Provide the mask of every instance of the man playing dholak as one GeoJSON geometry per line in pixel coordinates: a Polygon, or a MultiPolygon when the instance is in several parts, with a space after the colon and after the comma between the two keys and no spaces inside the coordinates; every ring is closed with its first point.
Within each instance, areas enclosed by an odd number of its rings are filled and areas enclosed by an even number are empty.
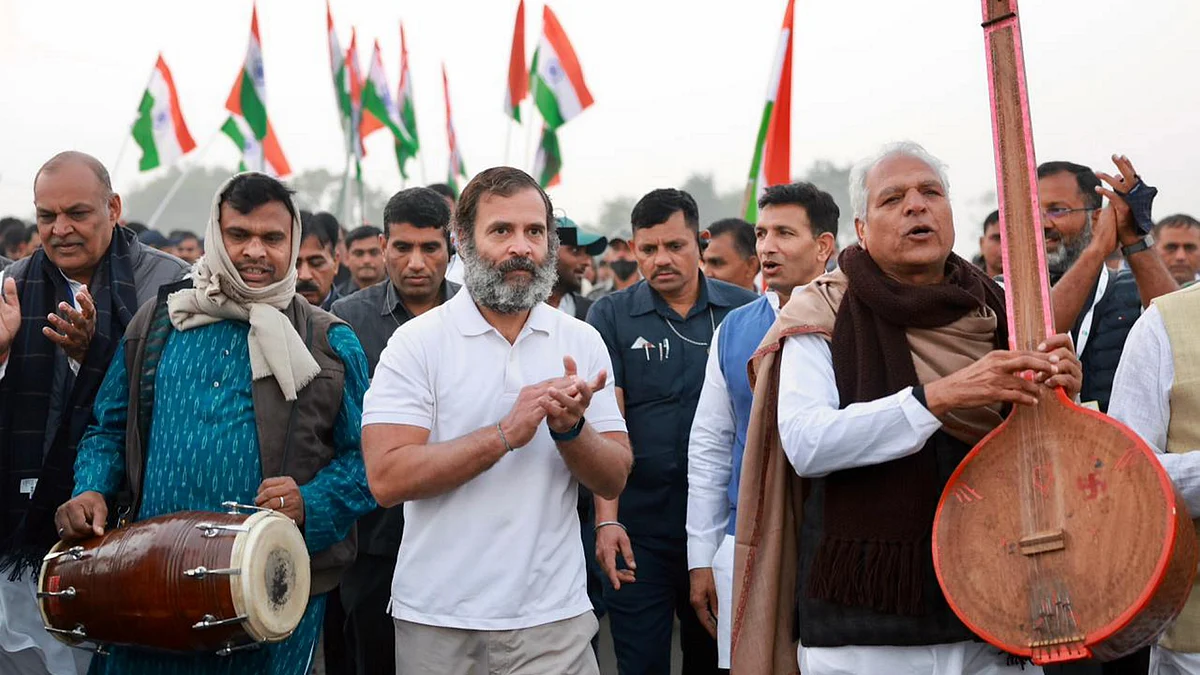
{"type": "MultiPolygon", "coordinates": [[[[1135,431],[1156,452],[1165,470],[1186,501],[1191,517],[1200,517],[1200,453],[1192,452],[1200,449],[1200,331],[1200,286],[1194,286],[1158,297],[1131,329],[1115,376],[1109,414],[1135,431]]],[[[1151,652],[1149,673],[1157,674],[1200,674],[1200,594],[1194,588],[1183,611],[1151,652]]]]}
{"type": "Polygon", "coordinates": [[[224,500],[267,507],[289,516],[301,527],[311,557],[312,599],[294,635],[282,642],[223,656],[212,654],[177,655],[111,646],[111,656],[94,658],[92,673],[175,675],[192,674],[302,675],[308,671],[324,612],[324,597],[354,557],[353,523],[376,506],[367,487],[360,449],[361,404],[368,382],[365,355],[352,329],[295,293],[301,225],[288,188],[262,173],[242,173],[224,183],[215,195],[206,234],[206,253],[193,270],[192,285],[143,305],[126,331],[95,401],[95,422],[81,442],[75,467],[75,497],[59,508],[55,521],[64,540],[102,535],[109,509],[127,477],[134,495],[129,501],[134,521],[186,510],[221,511],[224,500]]]}
{"type": "Polygon", "coordinates": [[[972,634],[950,610],[936,580],[931,559],[931,529],[937,502],[949,475],[973,445],[1000,423],[1006,405],[1028,405],[1060,385],[1073,397],[1080,387],[1080,367],[1066,335],[1052,336],[1036,351],[1008,351],[1003,292],[981,271],[952,253],[954,228],[943,164],[916,144],[890,145],[851,171],[850,189],[859,243],[840,254],[839,269],[821,277],[790,299],[752,361],[757,377],[737,510],[732,670],[739,675],[802,673],[813,675],[877,673],[982,674],[1020,672],[1020,666],[972,634]]]}

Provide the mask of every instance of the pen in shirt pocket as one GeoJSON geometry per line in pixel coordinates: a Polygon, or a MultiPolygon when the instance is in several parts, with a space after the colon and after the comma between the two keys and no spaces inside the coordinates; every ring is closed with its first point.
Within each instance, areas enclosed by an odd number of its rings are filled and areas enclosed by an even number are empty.
{"type": "Polygon", "coordinates": [[[663,343],[662,354],[664,358],[669,359],[670,353],[669,355],[670,350],[669,343],[669,338],[664,338],[663,343]]]}

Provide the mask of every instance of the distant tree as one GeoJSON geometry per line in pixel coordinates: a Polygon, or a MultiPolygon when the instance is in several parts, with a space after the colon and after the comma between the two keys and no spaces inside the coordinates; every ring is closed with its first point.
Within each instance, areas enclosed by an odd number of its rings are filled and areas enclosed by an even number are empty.
{"type": "Polygon", "coordinates": [[[852,165],[839,166],[829,160],[816,160],[800,179],[811,183],[830,194],[839,208],[838,235],[839,247],[843,248],[854,243],[857,239],[854,227],[854,221],[849,194],[849,173],[852,165]]]}
{"type": "Polygon", "coordinates": [[[602,204],[598,221],[593,228],[595,232],[611,237],[618,236],[628,237],[631,233],[630,214],[638,198],[626,196],[619,196],[608,200],[602,204]]]}

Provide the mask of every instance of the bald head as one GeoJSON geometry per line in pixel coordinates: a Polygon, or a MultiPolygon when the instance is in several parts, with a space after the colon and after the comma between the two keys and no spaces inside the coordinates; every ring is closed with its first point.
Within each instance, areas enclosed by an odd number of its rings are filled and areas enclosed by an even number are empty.
{"type": "Polygon", "coordinates": [[[33,185],[38,231],[46,256],[68,277],[81,283],[90,283],[91,276],[109,248],[116,224],[120,220],[122,208],[120,197],[113,192],[109,175],[104,166],[92,156],[74,151],[58,154],[45,163],[38,172],[33,185]]]}
{"type": "Polygon", "coordinates": [[[104,165],[96,158],[86,153],[75,151],[65,151],[57,154],[43,164],[35,176],[35,185],[42,175],[53,173],[62,168],[76,165],[86,167],[95,177],[104,191],[105,196],[111,195],[113,191],[110,175],[104,165]]]}

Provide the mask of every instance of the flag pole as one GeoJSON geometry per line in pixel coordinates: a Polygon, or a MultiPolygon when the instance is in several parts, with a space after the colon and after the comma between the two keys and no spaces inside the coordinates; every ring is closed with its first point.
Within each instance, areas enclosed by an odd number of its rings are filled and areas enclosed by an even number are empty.
{"type": "Polygon", "coordinates": [[[193,161],[183,170],[146,223],[147,229],[153,229],[164,212],[189,175],[200,163],[209,148],[221,133],[219,128],[199,150],[193,161]]]}
{"type": "Polygon", "coordinates": [[[505,139],[504,161],[505,165],[510,165],[510,149],[512,133],[513,120],[507,119],[507,124],[506,125],[507,129],[505,139]]]}
{"type": "Polygon", "coordinates": [[[359,225],[366,225],[366,220],[364,186],[361,167],[361,160],[356,160],[356,176],[359,210],[359,225]]]}
{"type": "Polygon", "coordinates": [[[529,163],[525,165],[532,171],[536,156],[536,148],[533,131],[535,126],[537,126],[534,122],[534,114],[537,112],[536,107],[532,102],[533,98],[531,93],[530,99],[530,103],[527,110],[526,133],[526,137],[523,149],[525,151],[520,161],[524,162],[526,158],[530,158],[529,163]]]}

